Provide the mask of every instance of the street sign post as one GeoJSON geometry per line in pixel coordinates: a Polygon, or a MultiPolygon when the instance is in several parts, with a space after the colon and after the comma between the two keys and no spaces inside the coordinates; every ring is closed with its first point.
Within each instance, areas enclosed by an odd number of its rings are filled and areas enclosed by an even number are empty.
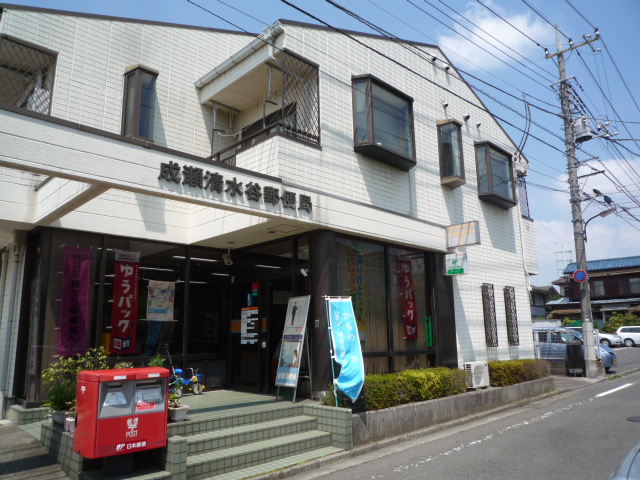
{"type": "Polygon", "coordinates": [[[578,282],[584,282],[588,277],[586,271],[582,270],[579,269],[574,272],[573,275],[574,280],[578,282]]]}

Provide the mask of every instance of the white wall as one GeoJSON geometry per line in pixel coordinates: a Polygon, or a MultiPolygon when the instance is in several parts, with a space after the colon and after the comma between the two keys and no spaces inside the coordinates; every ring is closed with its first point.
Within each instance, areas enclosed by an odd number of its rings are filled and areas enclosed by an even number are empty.
{"type": "MultiPolygon", "coordinates": [[[[285,25],[285,47],[320,65],[321,150],[293,141],[268,142],[247,154],[247,165],[259,171],[280,176],[285,184],[295,185],[342,198],[340,207],[347,214],[357,211],[356,202],[412,217],[440,227],[473,220],[480,222],[481,245],[467,247],[470,274],[454,278],[456,320],[460,361],[532,356],[528,289],[524,263],[533,274],[535,252],[532,226],[523,221],[524,238],[520,240],[519,207],[506,210],[478,199],[474,142],[489,140],[511,153],[515,150],[513,143],[452,68],[449,75],[392,42],[363,36],[362,40],[420,73],[421,77],[368,50],[334,31],[285,25]],[[351,94],[351,75],[372,74],[414,98],[415,137],[417,166],[408,173],[354,153],[351,94]],[[451,118],[461,121],[466,112],[472,117],[462,128],[466,184],[453,190],[440,186],[436,121],[451,118]],[[485,347],[481,290],[481,283],[494,284],[500,347],[488,351],[485,347]],[[503,292],[503,286],[515,286],[520,326],[520,349],[507,347],[503,292]],[[445,100],[449,105],[446,112],[441,103],[445,100]]],[[[201,108],[193,82],[252,40],[248,35],[9,10],[3,16],[3,31],[59,52],[52,115],[119,134],[120,130],[124,68],[138,63],[159,71],[157,86],[157,105],[154,137],[157,144],[203,157],[209,154],[210,110],[201,108]]],[[[86,228],[98,215],[105,230],[115,230],[124,223],[144,238],[164,238],[186,225],[172,220],[168,210],[181,211],[180,205],[147,196],[112,190],[85,205],[72,216],[62,218],[56,225],[71,228],[86,228]]],[[[364,236],[394,241],[394,230],[381,233],[375,222],[362,222],[358,233],[364,236]]],[[[397,229],[399,243],[413,242],[420,231],[412,228],[397,229]]],[[[431,56],[444,57],[438,49],[422,47],[431,56]]],[[[188,223],[202,228],[206,224],[200,219],[188,223]]],[[[184,209],[188,212],[207,213],[202,209],[184,209]]]]}

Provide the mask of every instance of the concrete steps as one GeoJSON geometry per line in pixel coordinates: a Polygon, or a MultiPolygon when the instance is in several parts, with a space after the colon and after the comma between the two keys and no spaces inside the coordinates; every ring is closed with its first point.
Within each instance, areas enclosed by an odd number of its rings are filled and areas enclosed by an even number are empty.
{"type": "Polygon", "coordinates": [[[263,470],[263,464],[316,450],[330,446],[330,433],[315,430],[270,439],[212,451],[187,457],[187,479],[192,480],[206,479],[226,473],[261,465],[261,470],[265,473],[270,470],[263,470]]]}
{"type": "Polygon", "coordinates": [[[278,436],[312,430],[316,428],[316,421],[314,417],[303,415],[293,416],[293,417],[253,424],[245,425],[227,429],[216,430],[192,435],[187,438],[188,451],[188,455],[195,455],[207,451],[222,449],[257,441],[266,440],[278,436]]]}
{"type": "Polygon", "coordinates": [[[168,453],[166,470],[175,472],[177,463],[186,461],[186,470],[180,466],[182,479],[199,480],[221,478],[242,479],[341,451],[340,447],[332,446],[332,433],[320,430],[318,418],[312,414],[305,414],[303,405],[272,402],[252,409],[232,409],[213,412],[203,408],[194,408],[189,413],[187,421],[169,425],[170,441],[174,446],[170,451],[185,452],[182,457],[177,453],[168,453]]]}
{"type": "Polygon", "coordinates": [[[260,464],[256,467],[250,467],[219,475],[205,479],[207,480],[239,480],[249,478],[258,475],[305,463],[312,460],[343,451],[342,449],[335,447],[326,447],[299,454],[290,456],[282,459],[260,464]]]}

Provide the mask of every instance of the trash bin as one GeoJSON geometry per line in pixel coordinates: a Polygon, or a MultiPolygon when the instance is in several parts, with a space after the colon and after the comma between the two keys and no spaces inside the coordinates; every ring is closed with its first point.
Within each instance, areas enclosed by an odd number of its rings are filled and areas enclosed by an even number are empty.
{"type": "Polygon", "coordinates": [[[584,365],[583,346],[581,340],[571,340],[566,342],[567,354],[567,376],[584,376],[584,365]]]}

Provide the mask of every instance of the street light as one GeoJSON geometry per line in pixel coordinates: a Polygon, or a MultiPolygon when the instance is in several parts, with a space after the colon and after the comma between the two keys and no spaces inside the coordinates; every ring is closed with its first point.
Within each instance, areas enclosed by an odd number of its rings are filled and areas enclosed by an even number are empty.
{"type": "Polygon", "coordinates": [[[588,223],[592,220],[597,217],[605,217],[611,214],[616,212],[616,208],[614,207],[609,209],[602,211],[596,215],[590,218],[584,223],[583,232],[584,241],[586,242],[587,241],[586,228],[588,223]]]}

